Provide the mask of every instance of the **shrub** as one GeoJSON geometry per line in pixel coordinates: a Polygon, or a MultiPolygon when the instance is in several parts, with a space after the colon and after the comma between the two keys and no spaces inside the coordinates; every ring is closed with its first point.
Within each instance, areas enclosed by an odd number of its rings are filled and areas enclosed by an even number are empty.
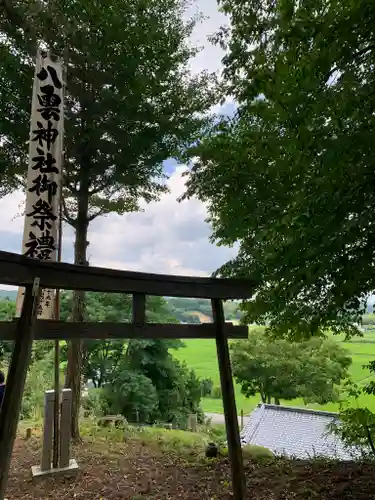
{"type": "Polygon", "coordinates": [[[249,459],[269,458],[273,458],[274,456],[273,452],[267,448],[260,446],[255,445],[251,445],[249,444],[242,447],[243,456],[244,458],[249,459]]]}
{"type": "Polygon", "coordinates": [[[219,447],[224,445],[226,441],[226,434],[225,425],[219,425],[219,424],[208,428],[207,431],[206,431],[212,441],[216,443],[219,447]]]}
{"type": "MultiPolygon", "coordinates": [[[[249,460],[270,459],[274,458],[273,452],[267,448],[261,446],[253,445],[249,444],[242,447],[243,458],[249,460]]],[[[228,456],[228,448],[222,448],[219,453],[223,456],[228,456]]]]}
{"type": "Polygon", "coordinates": [[[53,352],[49,352],[44,358],[32,363],[28,372],[23,395],[21,411],[21,419],[30,419],[36,421],[41,419],[43,414],[44,405],[45,391],[53,388],[53,371],[54,367],[53,352]]]}
{"type": "Polygon", "coordinates": [[[142,422],[147,422],[157,407],[158,403],[158,395],[156,390],[150,379],[144,375],[130,370],[124,370],[118,374],[116,379],[110,384],[104,388],[103,394],[107,402],[109,411],[114,414],[122,414],[130,422],[138,420],[142,422]]]}
{"type": "Polygon", "coordinates": [[[213,380],[209,378],[205,378],[200,381],[201,389],[201,396],[204,397],[210,396],[212,392],[213,388],[213,380]]]}
{"type": "Polygon", "coordinates": [[[203,452],[208,442],[206,435],[179,430],[168,430],[155,427],[145,427],[138,429],[135,434],[130,425],[124,433],[128,433],[129,438],[137,439],[146,444],[157,445],[162,450],[168,452],[172,452],[185,455],[186,454],[198,454],[203,452]]]}
{"type": "Polygon", "coordinates": [[[102,388],[96,388],[94,389],[90,389],[85,397],[82,398],[82,404],[85,411],[94,416],[98,417],[102,416],[106,414],[108,410],[108,406],[106,398],[104,396],[102,388]]]}
{"type": "Polygon", "coordinates": [[[359,453],[365,456],[370,454],[375,455],[375,414],[367,408],[342,408],[340,412],[340,418],[331,423],[329,429],[342,440],[345,446],[348,450],[353,452],[354,456],[359,453]]]}

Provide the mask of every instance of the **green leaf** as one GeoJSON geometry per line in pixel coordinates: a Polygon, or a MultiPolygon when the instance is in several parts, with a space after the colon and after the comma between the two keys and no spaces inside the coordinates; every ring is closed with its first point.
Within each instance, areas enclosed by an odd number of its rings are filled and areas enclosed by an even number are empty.
{"type": "Polygon", "coordinates": [[[209,219],[213,227],[213,240],[221,245],[239,245],[238,255],[219,269],[215,275],[249,277],[259,282],[254,299],[243,305],[244,321],[263,323],[277,335],[297,339],[304,339],[329,329],[334,333],[358,334],[358,328],[367,298],[375,288],[374,245],[375,239],[373,182],[375,169],[373,149],[375,126],[373,90],[375,83],[373,67],[375,8],[366,0],[356,2],[324,1],[301,2],[264,0],[261,9],[257,0],[246,1],[246,10],[241,0],[222,0],[222,8],[231,17],[231,30],[222,34],[228,47],[224,63],[225,84],[238,103],[237,115],[211,128],[209,133],[192,152],[194,163],[188,181],[186,197],[195,196],[208,204],[209,219]]]}

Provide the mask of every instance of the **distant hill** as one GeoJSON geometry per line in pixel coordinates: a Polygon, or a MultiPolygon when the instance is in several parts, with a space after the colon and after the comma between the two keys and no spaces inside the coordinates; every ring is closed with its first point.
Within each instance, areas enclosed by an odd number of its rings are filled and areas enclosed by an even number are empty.
{"type": "Polygon", "coordinates": [[[4,299],[8,298],[10,300],[15,301],[17,296],[17,291],[15,290],[1,290],[0,288],[0,299],[4,299]]]}
{"type": "MultiPolygon", "coordinates": [[[[205,323],[213,321],[211,305],[210,300],[206,299],[173,298],[172,298],[166,298],[171,315],[175,317],[179,321],[183,323],[205,323]]],[[[227,321],[232,321],[236,322],[241,319],[241,315],[238,311],[238,303],[233,301],[224,303],[224,307],[225,317],[227,321]]],[[[16,300],[17,292],[18,291],[0,290],[0,299],[7,299],[14,301],[16,300]]]]}
{"type": "Polygon", "coordinates": [[[185,314],[187,315],[194,316],[198,317],[201,323],[211,323],[212,321],[212,317],[209,316],[200,312],[201,311],[187,311],[185,314]]]}
{"type": "MultiPolygon", "coordinates": [[[[167,298],[167,302],[172,315],[181,322],[191,323],[193,318],[197,318],[194,322],[200,322],[204,323],[213,321],[211,305],[210,300],[206,299],[180,298],[167,298]]],[[[238,303],[234,301],[229,302],[225,302],[224,307],[225,319],[228,321],[239,321],[241,318],[241,314],[238,310],[238,303]]]]}

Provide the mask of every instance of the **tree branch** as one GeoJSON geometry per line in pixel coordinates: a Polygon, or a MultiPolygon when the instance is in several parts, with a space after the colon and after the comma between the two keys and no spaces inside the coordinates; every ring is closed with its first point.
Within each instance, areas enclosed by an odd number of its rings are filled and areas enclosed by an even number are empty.
{"type": "Polygon", "coordinates": [[[96,218],[100,216],[108,214],[108,211],[104,209],[103,209],[93,214],[88,217],[88,221],[91,222],[96,218]]]}
{"type": "Polygon", "coordinates": [[[76,182],[74,186],[73,184],[74,182],[69,175],[65,174],[64,173],[63,179],[63,183],[66,188],[74,194],[77,194],[78,190],[77,191],[76,182]]]}
{"type": "MultiPolygon", "coordinates": [[[[367,52],[375,48],[375,43],[373,43],[358,51],[354,54],[353,55],[351,62],[352,62],[359,58],[367,52]]],[[[339,71],[339,68],[336,66],[330,70],[327,74],[325,78],[325,82],[326,84],[331,77],[336,71],[339,71]]]]}
{"type": "Polygon", "coordinates": [[[66,204],[65,198],[62,198],[62,202],[63,216],[66,222],[74,228],[76,227],[76,220],[69,215],[69,212],[67,207],[66,204]]]}
{"type": "Polygon", "coordinates": [[[95,195],[101,192],[101,191],[109,186],[109,180],[107,179],[106,181],[101,183],[95,188],[91,190],[89,190],[89,194],[90,196],[95,195]]]}

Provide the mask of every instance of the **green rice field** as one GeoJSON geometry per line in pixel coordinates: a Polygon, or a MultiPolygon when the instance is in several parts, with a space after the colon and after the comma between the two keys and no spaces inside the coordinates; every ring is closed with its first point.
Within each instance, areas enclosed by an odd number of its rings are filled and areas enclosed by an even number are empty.
{"type": "MultiPolygon", "coordinates": [[[[214,382],[214,386],[220,386],[215,340],[200,339],[184,340],[186,347],[177,350],[174,354],[178,359],[187,363],[188,367],[194,369],[199,377],[204,378],[211,378],[214,382]]],[[[344,342],[342,338],[335,337],[336,340],[342,342],[343,346],[352,354],[352,364],[350,368],[350,373],[352,377],[358,384],[370,380],[375,377],[370,375],[369,371],[363,368],[363,365],[375,359],[375,330],[364,332],[364,336],[355,338],[350,342],[344,342]]],[[[236,403],[238,412],[242,410],[248,414],[260,401],[260,397],[256,396],[247,399],[241,392],[239,385],[235,384],[236,403]]],[[[222,399],[204,398],[202,405],[205,412],[223,413],[222,399]]],[[[353,403],[362,406],[366,406],[371,410],[375,412],[375,396],[363,394],[358,401],[353,403]]],[[[331,403],[326,405],[308,405],[312,408],[331,411],[338,411],[339,407],[338,403],[331,403]]],[[[305,406],[302,400],[296,400],[285,402],[286,405],[290,405],[302,407],[305,406]]]]}

